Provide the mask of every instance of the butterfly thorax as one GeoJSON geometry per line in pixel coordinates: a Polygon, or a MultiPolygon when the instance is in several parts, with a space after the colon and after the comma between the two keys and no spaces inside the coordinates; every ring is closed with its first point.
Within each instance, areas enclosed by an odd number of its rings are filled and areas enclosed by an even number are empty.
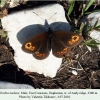
{"type": "Polygon", "coordinates": [[[50,27],[49,29],[48,27],[48,29],[47,33],[50,37],[53,32],[50,27]]]}

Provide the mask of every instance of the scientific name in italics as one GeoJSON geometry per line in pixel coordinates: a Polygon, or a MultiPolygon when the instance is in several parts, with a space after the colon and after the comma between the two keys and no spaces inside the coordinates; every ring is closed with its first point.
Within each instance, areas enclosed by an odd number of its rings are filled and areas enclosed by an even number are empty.
{"type": "Polygon", "coordinates": [[[20,94],[20,92],[14,92],[16,91],[12,92],[8,92],[4,91],[6,92],[0,92],[0,94],[20,94]]]}

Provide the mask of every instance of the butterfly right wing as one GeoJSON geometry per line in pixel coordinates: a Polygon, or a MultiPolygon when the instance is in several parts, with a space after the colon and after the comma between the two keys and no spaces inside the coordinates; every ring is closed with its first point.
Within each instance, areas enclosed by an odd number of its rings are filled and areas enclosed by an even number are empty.
{"type": "Polygon", "coordinates": [[[83,37],[82,36],[72,32],[64,31],[56,31],[52,33],[52,52],[54,56],[59,57],[63,57],[63,55],[68,54],[71,49],[71,48],[76,46],[83,41],[83,37]]]}
{"type": "Polygon", "coordinates": [[[41,59],[39,60],[44,59],[47,57],[48,57],[49,53],[48,44],[48,38],[46,33],[42,33],[40,34],[39,34],[33,37],[23,44],[22,49],[23,51],[28,53],[33,54],[33,56],[37,59],[41,59]]]}

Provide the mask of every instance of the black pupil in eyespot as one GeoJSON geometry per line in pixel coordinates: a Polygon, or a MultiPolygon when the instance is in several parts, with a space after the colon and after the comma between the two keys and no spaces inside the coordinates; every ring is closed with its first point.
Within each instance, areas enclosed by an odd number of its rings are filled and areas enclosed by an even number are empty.
{"type": "Polygon", "coordinates": [[[76,38],[78,37],[74,37],[74,40],[78,39],[76,38]]]}
{"type": "Polygon", "coordinates": [[[27,44],[28,47],[30,47],[30,44],[27,44]]]}

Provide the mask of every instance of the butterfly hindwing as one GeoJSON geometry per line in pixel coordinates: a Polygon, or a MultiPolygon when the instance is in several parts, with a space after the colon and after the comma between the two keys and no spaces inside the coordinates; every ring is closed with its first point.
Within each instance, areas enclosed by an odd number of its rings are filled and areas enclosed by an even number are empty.
{"type": "Polygon", "coordinates": [[[34,53],[33,52],[33,56],[37,59],[41,60],[47,58],[49,55],[50,49],[49,51],[48,44],[48,38],[44,39],[46,40],[41,41],[41,45],[38,50],[34,53]]]}
{"type": "Polygon", "coordinates": [[[67,53],[70,51],[70,48],[69,48],[61,43],[61,42],[54,37],[53,36],[51,40],[53,40],[51,42],[52,52],[54,56],[61,58],[67,53]]]}

